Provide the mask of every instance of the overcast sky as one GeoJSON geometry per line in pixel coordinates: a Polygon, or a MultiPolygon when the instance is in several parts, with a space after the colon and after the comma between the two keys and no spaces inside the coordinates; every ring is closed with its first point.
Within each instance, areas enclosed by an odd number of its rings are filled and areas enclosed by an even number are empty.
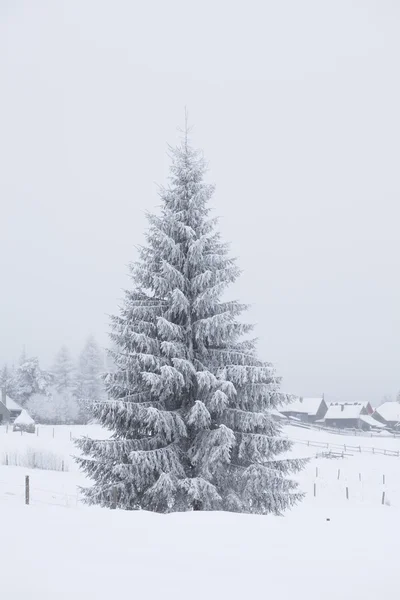
{"type": "Polygon", "coordinates": [[[400,83],[400,4],[395,0],[258,0],[147,1],[117,0],[0,0],[0,363],[16,361],[23,345],[47,367],[62,343],[77,355],[90,332],[107,345],[108,314],[115,311],[127,280],[127,263],[135,258],[135,245],[143,242],[146,210],[153,210],[158,203],[156,183],[165,183],[168,170],[167,143],[177,143],[177,126],[183,124],[185,104],[189,110],[195,144],[203,149],[210,164],[209,179],[217,184],[214,206],[225,238],[231,241],[244,273],[231,295],[252,305],[249,319],[256,322],[261,357],[276,363],[285,390],[302,395],[325,394],[329,400],[377,400],[400,389],[400,83]]]}

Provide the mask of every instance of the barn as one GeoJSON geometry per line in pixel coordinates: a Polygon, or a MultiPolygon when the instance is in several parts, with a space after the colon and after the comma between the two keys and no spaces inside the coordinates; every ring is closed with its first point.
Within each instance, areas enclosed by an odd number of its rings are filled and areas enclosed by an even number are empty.
{"type": "Polygon", "coordinates": [[[356,402],[354,403],[332,403],[330,404],[324,419],[325,425],[331,427],[336,427],[342,429],[362,429],[367,430],[371,428],[371,424],[368,419],[363,418],[369,416],[374,412],[369,402],[356,402]]]}
{"type": "Polygon", "coordinates": [[[311,398],[306,398],[300,397],[293,402],[284,406],[278,407],[279,412],[286,416],[286,417],[299,419],[304,422],[312,423],[325,417],[328,407],[323,397],[311,398]]]}
{"type": "Polygon", "coordinates": [[[376,420],[381,423],[392,429],[400,429],[400,403],[396,402],[384,402],[381,406],[377,407],[373,415],[376,420]]]}

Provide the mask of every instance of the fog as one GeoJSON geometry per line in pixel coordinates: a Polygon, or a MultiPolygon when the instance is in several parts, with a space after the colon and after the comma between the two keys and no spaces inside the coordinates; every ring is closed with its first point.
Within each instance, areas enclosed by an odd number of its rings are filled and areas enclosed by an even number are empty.
{"type": "Polygon", "coordinates": [[[145,212],[158,209],[157,184],[165,184],[168,171],[167,143],[176,144],[186,105],[189,109],[193,143],[202,148],[210,165],[209,180],[217,183],[214,205],[224,237],[229,240],[244,272],[231,295],[251,304],[248,319],[257,323],[260,356],[275,363],[286,390],[302,395],[324,394],[331,400],[379,402],[384,394],[396,394],[400,386],[399,178],[400,140],[400,6],[392,0],[337,1],[210,1],[189,4],[178,0],[146,2],[90,0],[2,0],[0,7],[0,292],[0,363],[16,361],[24,344],[28,354],[39,355],[45,367],[63,343],[77,355],[90,332],[105,347],[108,343],[108,316],[116,310],[124,287],[129,285],[126,265],[136,257],[135,246],[144,242],[145,212]]]}

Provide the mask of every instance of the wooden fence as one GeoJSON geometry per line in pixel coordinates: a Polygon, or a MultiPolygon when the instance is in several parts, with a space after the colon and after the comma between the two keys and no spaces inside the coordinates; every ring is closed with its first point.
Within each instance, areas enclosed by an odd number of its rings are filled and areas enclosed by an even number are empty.
{"type": "Polygon", "coordinates": [[[287,436],[286,437],[290,442],[302,444],[311,447],[321,448],[327,450],[338,451],[345,454],[353,452],[354,453],[366,453],[383,455],[388,456],[400,457],[400,450],[393,450],[371,447],[350,445],[342,444],[344,445],[332,443],[298,439],[287,436]]]}

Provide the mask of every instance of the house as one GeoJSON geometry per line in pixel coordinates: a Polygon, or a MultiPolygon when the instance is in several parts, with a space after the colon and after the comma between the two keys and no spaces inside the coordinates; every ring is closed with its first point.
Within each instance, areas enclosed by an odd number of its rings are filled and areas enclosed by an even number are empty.
{"type": "Polygon", "coordinates": [[[299,419],[304,422],[312,423],[325,417],[328,407],[323,397],[311,398],[305,398],[301,397],[289,404],[278,407],[278,411],[287,417],[299,419]]]}
{"type": "Polygon", "coordinates": [[[332,403],[330,404],[324,420],[326,426],[333,427],[337,427],[341,429],[349,428],[362,429],[367,430],[371,428],[371,424],[368,419],[363,418],[370,416],[374,412],[369,402],[356,402],[354,403],[332,403]]]}
{"type": "Polygon", "coordinates": [[[391,401],[393,402],[384,402],[381,406],[377,407],[373,415],[374,419],[390,428],[400,428],[400,403],[391,401]]]}
{"type": "Polygon", "coordinates": [[[7,395],[5,390],[3,389],[1,394],[0,407],[0,424],[11,423],[20,415],[22,411],[22,407],[13,400],[7,395]]]}

